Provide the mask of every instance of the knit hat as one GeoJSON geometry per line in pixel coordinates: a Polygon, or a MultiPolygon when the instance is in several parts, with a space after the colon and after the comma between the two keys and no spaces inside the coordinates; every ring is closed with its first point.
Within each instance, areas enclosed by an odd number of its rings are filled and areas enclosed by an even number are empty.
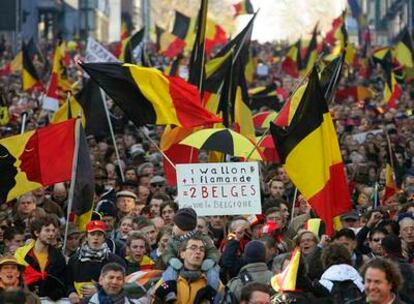
{"type": "Polygon", "coordinates": [[[257,263],[261,262],[265,263],[266,261],[266,250],[264,244],[260,241],[254,240],[247,243],[247,244],[244,250],[243,256],[243,260],[245,264],[257,263]]]}
{"type": "Polygon", "coordinates": [[[103,216],[109,216],[116,217],[116,209],[112,201],[108,200],[102,200],[98,202],[96,209],[96,211],[102,215],[103,216]]]}
{"type": "Polygon", "coordinates": [[[197,215],[194,209],[190,208],[182,208],[177,211],[174,217],[173,221],[177,226],[179,228],[184,231],[191,231],[195,229],[197,224],[197,215]]]}
{"type": "Polygon", "coordinates": [[[381,242],[381,244],[384,250],[387,254],[388,255],[396,257],[401,257],[402,255],[402,249],[401,240],[397,237],[393,235],[387,235],[381,242]]]}

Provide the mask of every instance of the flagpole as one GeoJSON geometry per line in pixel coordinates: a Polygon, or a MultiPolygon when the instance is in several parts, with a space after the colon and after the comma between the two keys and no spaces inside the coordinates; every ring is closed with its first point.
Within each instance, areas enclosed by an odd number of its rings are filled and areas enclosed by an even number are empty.
{"type": "Polygon", "coordinates": [[[375,182],[374,189],[374,204],[373,208],[376,209],[378,205],[378,195],[379,197],[378,190],[378,182],[375,182]]]}
{"type": "Polygon", "coordinates": [[[76,175],[78,162],[79,148],[80,126],[80,119],[76,119],[75,124],[75,144],[73,158],[71,177],[71,182],[69,190],[68,199],[67,216],[64,236],[64,240],[62,248],[62,253],[64,254],[66,247],[68,234],[69,226],[70,215],[73,204],[73,200],[76,181],[76,175]]]}
{"type": "Polygon", "coordinates": [[[153,144],[156,148],[163,156],[169,163],[175,170],[176,168],[176,167],[172,161],[170,159],[160,148],[154,140],[144,131],[142,127],[141,126],[140,130],[144,137],[153,144]]]}
{"type": "Polygon", "coordinates": [[[392,152],[391,143],[387,130],[384,129],[384,130],[386,137],[388,148],[389,155],[390,159],[390,162],[392,170],[394,180],[395,180],[394,171],[394,167],[393,156],[392,152]]]}
{"type": "Polygon", "coordinates": [[[292,223],[294,218],[295,204],[295,203],[297,196],[298,190],[296,186],[295,188],[294,195],[292,203],[291,216],[291,220],[290,222],[292,223]]]}
{"type": "Polygon", "coordinates": [[[122,165],[121,167],[121,162],[119,153],[115,138],[113,129],[112,124],[106,102],[105,93],[102,88],[99,88],[101,95],[104,108],[108,123],[111,136],[113,143],[116,156],[117,159],[122,182],[126,181],[125,180],[122,165]]]}
{"type": "Polygon", "coordinates": [[[21,129],[21,133],[22,135],[25,131],[25,128],[28,115],[28,112],[23,112],[21,115],[22,121],[21,129]]]}

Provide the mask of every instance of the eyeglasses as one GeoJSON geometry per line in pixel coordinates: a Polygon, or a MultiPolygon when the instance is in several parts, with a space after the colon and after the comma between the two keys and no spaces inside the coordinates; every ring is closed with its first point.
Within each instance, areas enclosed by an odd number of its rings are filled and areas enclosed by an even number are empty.
{"type": "Polygon", "coordinates": [[[188,247],[185,249],[188,249],[195,252],[198,251],[203,252],[204,254],[205,250],[205,247],[203,246],[199,246],[201,247],[194,245],[188,247]]]}
{"type": "Polygon", "coordinates": [[[152,186],[150,187],[158,188],[162,188],[164,185],[164,183],[154,183],[150,185],[152,186]]]}
{"type": "Polygon", "coordinates": [[[372,241],[376,243],[380,242],[384,239],[380,238],[373,238],[372,241]]]}

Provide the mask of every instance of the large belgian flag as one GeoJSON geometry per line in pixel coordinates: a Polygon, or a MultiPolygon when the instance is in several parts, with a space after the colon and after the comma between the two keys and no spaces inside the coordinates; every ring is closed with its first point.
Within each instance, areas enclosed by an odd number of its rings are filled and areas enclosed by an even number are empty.
{"type": "Polygon", "coordinates": [[[289,177],[300,192],[304,195],[320,218],[325,221],[328,235],[333,233],[333,218],[351,209],[351,202],[338,141],[332,119],[320,85],[317,72],[314,67],[304,94],[291,122],[287,129],[281,128],[271,124],[271,132],[280,157],[289,177]]]}
{"type": "Polygon", "coordinates": [[[75,141],[75,120],[74,119],[52,125],[0,140],[0,173],[0,204],[12,200],[25,193],[41,187],[70,180],[71,178],[75,141]]]}
{"type": "Polygon", "coordinates": [[[30,54],[29,56],[29,51],[25,43],[23,43],[22,50],[22,88],[24,91],[43,88],[43,87],[37,72],[34,66],[30,54]]]}
{"type": "Polygon", "coordinates": [[[221,122],[221,119],[206,110],[202,107],[199,93],[196,87],[177,77],[171,77],[167,76],[157,69],[151,68],[146,68],[130,64],[110,63],[86,63],[81,65],[83,68],[114,101],[126,114],[133,123],[137,126],[141,126],[146,124],[173,125],[185,127],[189,128],[207,124],[221,122]]]}

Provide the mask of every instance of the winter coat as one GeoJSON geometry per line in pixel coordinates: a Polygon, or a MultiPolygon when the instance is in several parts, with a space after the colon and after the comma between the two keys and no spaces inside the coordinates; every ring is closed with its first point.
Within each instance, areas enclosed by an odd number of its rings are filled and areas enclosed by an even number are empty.
{"type": "Polygon", "coordinates": [[[271,286],[270,283],[273,273],[268,270],[266,263],[260,262],[258,263],[254,263],[248,264],[241,268],[238,276],[230,280],[227,284],[228,288],[234,295],[238,301],[240,301],[241,295],[241,291],[243,287],[246,283],[242,277],[246,272],[252,282],[256,282],[271,286]]]}
{"type": "Polygon", "coordinates": [[[28,286],[29,290],[35,292],[40,297],[48,297],[54,300],[60,299],[66,295],[65,288],[66,284],[65,280],[66,276],[66,262],[62,253],[54,247],[50,246],[48,248],[48,258],[45,270],[43,273],[41,270],[38,261],[33,251],[34,249],[35,241],[33,241],[28,244],[17,249],[15,253],[15,257],[19,263],[25,266],[25,269],[23,273],[24,283],[28,286]]]}
{"type": "Polygon", "coordinates": [[[75,254],[70,257],[68,264],[67,276],[68,288],[68,294],[76,291],[75,286],[74,287],[75,282],[88,282],[92,281],[98,282],[100,274],[102,267],[108,263],[115,262],[126,268],[125,261],[117,255],[110,253],[105,259],[100,262],[89,261],[81,262],[79,258],[79,249],[75,254]]]}

